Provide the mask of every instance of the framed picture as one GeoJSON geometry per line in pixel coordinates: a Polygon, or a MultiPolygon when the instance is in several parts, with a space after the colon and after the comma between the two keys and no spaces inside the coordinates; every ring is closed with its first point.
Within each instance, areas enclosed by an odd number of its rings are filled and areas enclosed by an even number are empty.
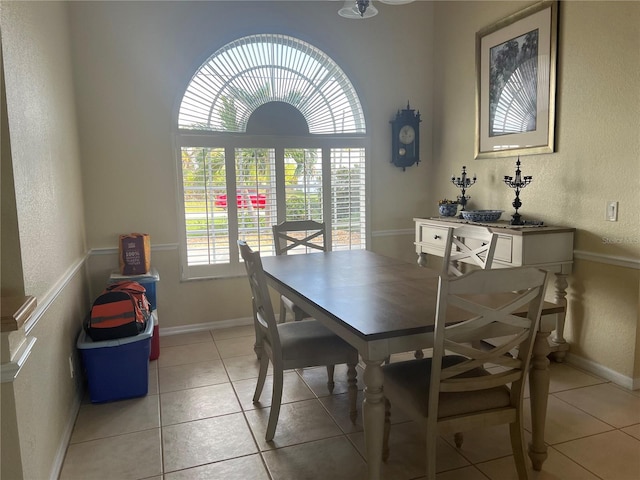
{"type": "Polygon", "coordinates": [[[556,70],[558,1],[544,0],[477,32],[476,37],[476,145],[475,158],[492,158],[531,154],[552,153],[554,149],[556,70]]]}

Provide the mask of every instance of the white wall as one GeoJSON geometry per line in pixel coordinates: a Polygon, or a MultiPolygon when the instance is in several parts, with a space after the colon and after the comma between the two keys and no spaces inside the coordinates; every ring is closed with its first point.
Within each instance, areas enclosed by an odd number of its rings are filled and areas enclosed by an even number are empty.
{"type": "MultiPolygon", "coordinates": [[[[422,2],[401,6],[378,5],[381,14],[364,22],[338,17],[339,2],[79,2],[70,4],[74,66],[83,161],[87,231],[89,248],[117,248],[117,234],[143,230],[151,235],[152,246],[166,248],[152,251],[152,262],[159,271],[158,299],[161,328],[232,319],[250,316],[249,293],[245,278],[180,283],[177,243],[179,238],[176,192],[176,158],[171,141],[178,104],[193,73],[211,54],[231,40],[254,33],[277,32],[292,35],[315,45],[334,59],[348,74],[362,101],[371,140],[369,152],[369,171],[371,226],[374,232],[412,228],[412,217],[424,213],[424,200],[429,176],[432,80],[432,3],[422,2]],[[390,119],[409,102],[423,112],[422,165],[403,171],[390,164],[390,119]]],[[[91,265],[94,295],[101,289],[110,270],[118,266],[114,255],[92,256],[91,265]]],[[[412,235],[404,235],[387,246],[388,237],[374,237],[373,248],[384,252],[402,250],[412,259],[412,235]]]]}
{"type": "MultiPolygon", "coordinates": [[[[521,192],[523,206],[520,212],[525,218],[541,220],[550,225],[575,226],[575,264],[568,291],[569,310],[566,333],[574,359],[628,386],[640,376],[638,368],[638,304],[640,256],[640,42],[640,2],[570,1],[560,4],[556,122],[556,153],[521,157],[523,174],[533,175],[533,183],[521,192]],[[605,203],[608,199],[620,201],[618,222],[605,222],[605,203]]],[[[515,158],[474,160],[475,116],[475,32],[532,4],[516,2],[439,2],[435,3],[437,49],[435,86],[433,162],[428,200],[434,211],[436,199],[457,194],[449,179],[465,165],[478,176],[478,183],[470,189],[470,209],[505,209],[504,219],[510,217],[514,192],[502,183],[502,178],[515,172],[515,158]]]]}
{"type": "Polygon", "coordinates": [[[13,163],[16,200],[23,264],[25,289],[30,295],[43,296],[71,264],[85,253],[84,234],[84,215],[75,114],[74,86],[71,71],[67,17],[64,5],[57,2],[30,2],[29,6],[14,2],[3,3],[3,47],[9,123],[13,163]]]}
{"type": "MultiPolygon", "coordinates": [[[[85,252],[85,231],[81,174],[70,50],[67,5],[59,2],[1,2],[0,19],[2,42],[2,58],[6,84],[7,131],[10,137],[11,151],[2,150],[2,164],[8,159],[13,168],[13,188],[17,223],[6,224],[3,216],[2,229],[8,226],[14,243],[13,253],[21,255],[20,268],[2,258],[2,268],[10,264],[12,278],[2,280],[13,286],[22,285],[25,294],[36,297],[38,305],[27,327],[11,334],[16,343],[21,339],[35,340],[28,359],[14,380],[5,381],[5,366],[3,362],[2,407],[2,478],[44,479],[57,474],[56,467],[62,460],[81,394],[80,377],[70,377],[69,359],[79,368],[75,345],[75,340],[88,307],[88,280],[84,270],[85,252]],[[5,420],[15,421],[19,429],[5,429],[5,420]],[[17,450],[22,456],[6,456],[17,450]]],[[[4,347],[7,333],[3,332],[2,337],[4,347]]]]}
{"type": "MultiPolygon", "coordinates": [[[[244,317],[250,313],[243,279],[180,283],[177,243],[176,165],[172,143],[172,123],[180,96],[192,73],[216,49],[236,37],[261,31],[289,33],[318,46],[336,60],[352,79],[363,103],[371,137],[369,173],[374,251],[413,259],[411,217],[436,214],[435,200],[455,194],[447,179],[464,164],[472,165],[480,180],[471,192],[476,207],[508,207],[512,195],[498,180],[513,169],[513,159],[473,161],[475,31],[525,7],[521,2],[421,2],[395,7],[378,4],[380,15],[365,22],[343,20],[335,14],[340,2],[135,2],[1,2],[0,9],[2,47],[18,228],[25,293],[38,297],[37,323],[27,334],[38,339],[26,365],[10,391],[17,402],[2,389],[2,413],[7,405],[19,421],[21,450],[25,453],[25,478],[48,478],[61,459],[80,388],[69,376],[67,357],[74,352],[74,340],[89,302],[88,282],[96,295],[116,263],[117,234],[139,230],[152,234],[154,264],[160,271],[159,298],[162,326],[179,326],[244,317]],[[409,101],[423,113],[422,163],[403,172],[389,164],[390,118],[409,101]],[[104,255],[89,256],[90,280],[83,271],[85,249],[107,249],[104,255]]],[[[635,2],[563,2],[561,12],[557,153],[523,158],[525,171],[535,179],[523,196],[525,214],[550,222],[576,226],[579,256],[569,290],[570,311],[567,334],[576,356],[626,378],[640,377],[638,241],[640,130],[640,4],[635,2]],[[605,199],[620,200],[620,221],[614,224],[602,222],[605,199]],[[603,236],[630,240],[604,243],[603,236]]]]}
{"type": "MultiPolygon", "coordinates": [[[[350,76],[363,104],[371,138],[369,178],[373,250],[412,261],[412,217],[436,214],[436,200],[458,194],[448,179],[465,165],[480,177],[471,190],[471,208],[502,208],[509,214],[514,192],[501,183],[502,176],[513,173],[515,158],[473,161],[475,126],[475,35],[478,30],[524,8],[530,3],[514,2],[417,2],[404,6],[379,5],[381,14],[366,21],[351,21],[337,17],[335,2],[139,2],[71,3],[71,18],[76,87],[83,157],[87,232],[90,248],[115,248],[118,233],[143,230],[151,234],[152,244],[167,248],[153,251],[153,262],[160,271],[159,300],[162,328],[248,317],[248,293],[243,279],[179,283],[176,169],[171,137],[176,107],[193,71],[215,50],[234,38],[257,32],[283,32],[313,43],[331,56],[350,76]],[[423,113],[422,163],[403,172],[389,164],[389,120],[408,100],[423,113]],[[154,186],[132,203],[130,193],[139,190],[141,177],[154,186]]],[[[639,375],[637,339],[640,243],[638,239],[640,130],[638,2],[578,2],[561,3],[559,29],[556,153],[522,157],[523,171],[535,180],[522,194],[523,215],[552,224],[576,226],[576,274],[570,279],[567,333],[574,355],[622,375],[627,382],[639,375]],[[604,222],[605,200],[620,201],[619,222],[604,222]],[[613,262],[615,285],[598,280],[599,265],[613,262]],[[605,238],[623,239],[618,243],[606,243],[605,238]],[[599,332],[609,331],[604,340],[599,332]]],[[[97,293],[116,262],[114,254],[91,257],[93,292],[97,293]]]]}

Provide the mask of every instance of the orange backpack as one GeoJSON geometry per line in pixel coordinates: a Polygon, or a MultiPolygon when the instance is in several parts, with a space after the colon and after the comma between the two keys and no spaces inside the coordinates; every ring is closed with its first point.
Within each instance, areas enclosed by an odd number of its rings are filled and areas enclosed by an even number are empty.
{"type": "Polygon", "coordinates": [[[150,317],[150,305],[145,293],[147,289],[137,282],[125,280],[109,285],[95,301],[94,301],[86,327],[87,333],[92,340],[97,341],[109,340],[136,335],[145,330],[150,317]]]}

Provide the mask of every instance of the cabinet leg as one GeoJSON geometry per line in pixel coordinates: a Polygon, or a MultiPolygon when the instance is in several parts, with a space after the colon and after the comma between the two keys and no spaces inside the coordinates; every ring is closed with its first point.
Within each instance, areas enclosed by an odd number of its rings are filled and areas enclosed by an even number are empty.
{"type": "MultiPolygon", "coordinates": [[[[555,275],[555,303],[564,307],[563,312],[557,315],[556,327],[551,339],[552,344],[565,346],[566,342],[564,338],[564,331],[566,312],[567,309],[566,290],[568,286],[567,274],[557,273],[555,275]]],[[[554,360],[561,363],[564,359],[568,348],[564,347],[554,351],[553,356],[554,360]]]]}

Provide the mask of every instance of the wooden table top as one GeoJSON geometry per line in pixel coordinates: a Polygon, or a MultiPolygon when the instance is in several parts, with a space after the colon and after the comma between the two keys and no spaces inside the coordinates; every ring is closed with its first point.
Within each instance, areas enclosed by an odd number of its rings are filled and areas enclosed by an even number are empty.
{"type": "MultiPolygon", "coordinates": [[[[418,334],[433,331],[435,316],[439,272],[365,250],[353,250],[262,258],[264,271],[281,292],[294,291],[334,320],[365,340],[372,340],[418,334]]],[[[464,319],[466,314],[452,308],[447,312],[452,322],[464,319]]],[[[544,314],[562,312],[562,307],[551,303],[545,303],[544,314]]],[[[498,304],[505,298],[495,297],[488,300],[488,304],[498,304]]]]}

